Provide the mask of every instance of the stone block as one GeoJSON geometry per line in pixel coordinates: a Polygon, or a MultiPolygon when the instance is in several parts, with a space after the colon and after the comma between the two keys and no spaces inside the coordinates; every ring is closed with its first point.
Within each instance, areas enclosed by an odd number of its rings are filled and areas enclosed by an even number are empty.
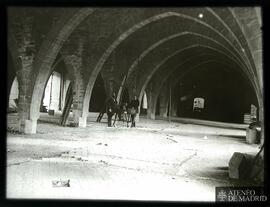
{"type": "Polygon", "coordinates": [[[249,154],[245,153],[235,152],[231,158],[229,162],[229,177],[235,179],[251,179],[252,177],[252,173],[254,169],[254,165],[253,161],[256,155],[254,154],[249,154]]]}
{"type": "Polygon", "coordinates": [[[229,162],[229,177],[235,179],[239,179],[240,177],[241,166],[244,161],[245,158],[243,154],[238,152],[235,152],[231,158],[229,162]]]}
{"type": "Polygon", "coordinates": [[[259,156],[254,163],[251,170],[250,171],[250,177],[255,181],[261,183],[263,183],[264,179],[264,162],[263,157],[259,156]]]}
{"type": "Polygon", "coordinates": [[[248,128],[246,130],[246,142],[250,144],[258,143],[259,141],[258,133],[256,129],[252,129],[248,128]]]}
{"type": "Polygon", "coordinates": [[[165,112],[160,112],[160,114],[163,118],[167,118],[167,111],[163,111],[165,112]]]}
{"type": "Polygon", "coordinates": [[[24,133],[29,134],[35,134],[36,132],[37,124],[37,120],[25,120],[25,124],[24,133]]]}
{"type": "Polygon", "coordinates": [[[86,127],[87,125],[87,118],[85,117],[79,117],[79,122],[78,127],[86,127]]]}

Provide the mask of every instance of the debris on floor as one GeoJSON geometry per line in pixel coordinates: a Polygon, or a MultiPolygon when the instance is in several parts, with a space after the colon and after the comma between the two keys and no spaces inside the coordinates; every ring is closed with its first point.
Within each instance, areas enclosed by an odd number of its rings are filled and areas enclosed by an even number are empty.
{"type": "Polygon", "coordinates": [[[37,160],[42,160],[43,158],[43,157],[36,154],[35,153],[32,159],[37,160]]]}
{"type": "Polygon", "coordinates": [[[7,132],[13,134],[13,135],[20,134],[25,134],[16,129],[12,127],[7,127],[7,132]]]}
{"type": "Polygon", "coordinates": [[[69,127],[76,127],[78,124],[71,122],[66,125],[69,127]]]}
{"type": "Polygon", "coordinates": [[[107,165],[108,165],[108,162],[101,160],[99,162],[104,164],[107,165]]]}
{"type": "Polygon", "coordinates": [[[53,180],[52,182],[52,186],[55,187],[70,187],[70,180],[69,179],[67,180],[53,180]]]}
{"type": "MultiPolygon", "coordinates": [[[[98,143],[95,145],[103,145],[101,144],[103,143],[98,143]]],[[[106,144],[102,144],[105,146],[107,146],[109,145],[105,143],[106,144]]]]}
{"type": "Polygon", "coordinates": [[[10,167],[8,166],[18,165],[28,162],[30,162],[30,158],[27,158],[27,160],[23,160],[16,162],[10,163],[9,162],[7,166],[10,167]]]}
{"type": "Polygon", "coordinates": [[[203,139],[208,139],[208,137],[206,136],[204,136],[203,139]]]}
{"type": "Polygon", "coordinates": [[[174,142],[175,143],[179,143],[175,140],[167,137],[165,138],[167,139],[174,142]]]}
{"type": "Polygon", "coordinates": [[[81,157],[77,157],[79,158],[76,158],[76,160],[81,161],[87,161],[89,160],[81,157]]]}
{"type": "Polygon", "coordinates": [[[79,157],[77,158],[76,159],[76,160],[80,161],[84,161],[83,160],[81,157],[79,157]]]}

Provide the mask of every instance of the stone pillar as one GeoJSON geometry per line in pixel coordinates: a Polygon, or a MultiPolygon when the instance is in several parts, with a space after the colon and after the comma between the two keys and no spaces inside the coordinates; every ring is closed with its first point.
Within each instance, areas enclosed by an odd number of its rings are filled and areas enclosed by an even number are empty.
{"type": "Polygon", "coordinates": [[[174,93],[172,93],[171,102],[172,100],[171,107],[172,107],[171,110],[171,116],[172,116],[176,117],[177,115],[177,100],[174,93]]]}
{"type": "Polygon", "coordinates": [[[24,17],[23,21],[18,19],[18,24],[14,32],[17,41],[18,51],[21,67],[19,71],[17,72],[17,76],[19,84],[19,101],[18,105],[19,119],[18,127],[20,132],[28,133],[36,133],[37,119],[39,116],[39,114],[36,114],[36,118],[31,120],[29,119],[30,115],[30,108],[32,92],[32,88],[34,81],[33,76],[34,78],[33,71],[33,65],[35,53],[35,45],[33,33],[33,17],[24,17]]]}
{"type": "Polygon", "coordinates": [[[87,123],[87,117],[88,113],[84,115],[83,114],[83,104],[86,87],[84,76],[84,69],[83,71],[84,65],[83,60],[84,44],[85,42],[83,38],[79,37],[78,40],[77,48],[75,50],[74,54],[65,56],[65,61],[67,65],[71,66],[73,79],[71,84],[73,84],[73,110],[72,108],[73,116],[73,121],[75,125],[75,126],[82,127],[86,127],[87,123]]]}
{"type": "Polygon", "coordinates": [[[166,84],[161,88],[159,97],[160,99],[160,116],[164,118],[167,118],[168,108],[170,91],[169,90],[168,84],[166,84]]]}
{"type": "Polygon", "coordinates": [[[87,117],[83,117],[82,108],[83,110],[83,100],[85,91],[83,75],[81,67],[75,67],[75,78],[73,82],[73,122],[74,122],[76,126],[82,127],[86,127],[87,117]]]}
{"type": "Polygon", "coordinates": [[[110,60],[107,60],[106,65],[101,72],[102,77],[104,82],[105,88],[106,93],[108,97],[112,95],[114,92],[117,97],[122,81],[123,82],[124,81],[119,78],[122,78],[118,75],[117,71],[118,72],[115,64],[114,55],[113,56],[108,59],[110,60]]]}
{"type": "MultiPolygon", "coordinates": [[[[29,133],[35,133],[36,129],[36,123],[33,122],[38,121],[36,120],[29,120],[31,99],[30,90],[31,81],[30,83],[32,66],[29,60],[29,65],[27,65],[23,63],[23,66],[22,70],[18,71],[17,75],[19,83],[19,100],[18,105],[19,123],[19,130],[20,132],[29,133]],[[33,125],[29,124],[33,123],[33,125]]],[[[25,59],[25,57],[20,58],[25,59]]],[[[26,60],[21,60],[23,62],[26,60]]]]}
{"type": "MultiPolygon", "coordinates": [[[[261,99],[257,102],[259,102],[259,120],[261,123],[261,132],[260,143],[261,147],[263,145],[265,140],[263,139],[265,139],[264,135],[265,131],[264,114],[263,103],[263,97],[262,95],[258,98],[261,99]]],[[[260,155],[264,160],[264,149],[263,149],[260,155]]]]}
{"type": "Polygon", "coordinates": [[[147,118],[152,119],[154,120],[155,118],[155,113],[156,105],[157,95],[156,97],[153,91],[153,84],[151,83],[149,83],[146,90],[147,96],[147,102],[148,106],[147,111],[147,118]]]}
{"type": "Polygon", "coordinates": [[[259,121],[262,123],[261,128],[261,135],[260,144],[262,145],[264,142],[264,114],[263,107],[261,106],[259,106],[259,121]]]}

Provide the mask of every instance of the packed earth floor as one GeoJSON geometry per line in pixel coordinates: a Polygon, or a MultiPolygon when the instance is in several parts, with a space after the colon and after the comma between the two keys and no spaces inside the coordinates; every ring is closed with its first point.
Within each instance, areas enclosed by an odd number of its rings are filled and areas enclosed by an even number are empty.
{"type": "Polygon", "coordinates": [[[244,152],[255,153],[259,151],[259,146],[247,144],[245,140],[246,130],[211,127],[192,124],[185,124],[155,120],[141,119],[136,128],[127,128],[125,124],[119,122],[116,127],[108,128],[105,122],[101,123],[89,122],[87,128],[61,127],[55,124],[39,123],[37,133],[32,135],[15,134],[7,133],[7,198],[14,198],[90,199],[128,200],[161,200],[184,201],[215,201],[215,186],[236,186],[240,183],[228,177],[228,163],[234,152],[244,152]],[[51,182],[55,180],[70,180],[70,187],[54,187],[51,182]]]}

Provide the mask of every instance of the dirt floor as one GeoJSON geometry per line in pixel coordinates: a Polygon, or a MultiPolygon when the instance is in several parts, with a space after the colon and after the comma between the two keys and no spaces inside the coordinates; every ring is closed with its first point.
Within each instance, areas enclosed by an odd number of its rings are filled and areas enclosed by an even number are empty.
{"type": "Polygon", "coordinates": [[[141,119],[136,128],[127,128],[125,124],[119,122],[115,128],[108,128],[105,123],[89,122],[87,128],[60,127],[55,124],[38,123],[38,134],[30,135],[8,134],[7,139],[7,198],[54,198],[83,199],[152,200],[195,201],[215,201],[215,186],[236,186],[240,183],[228,178],[228,162],[234,152],[246,152],[255,153],[259,151],[259,146],[245,143],[245,130],[228,129],[188,124],[174,123],[158,120],[154,121],[145,119],[141,119]],[[53,187],[52,180],[70,180],[70,187],[53,187]]]}

